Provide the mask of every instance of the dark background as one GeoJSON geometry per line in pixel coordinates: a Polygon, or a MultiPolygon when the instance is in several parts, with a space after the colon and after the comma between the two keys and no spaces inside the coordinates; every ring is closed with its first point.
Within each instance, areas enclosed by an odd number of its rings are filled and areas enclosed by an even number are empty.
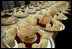
{"type": "Polygon", "coordinates": [[[55,39],[56,48],[64,48],[62,47],[67,48],[72,46],[72,44],[71,46],[72,40],[71,42],[72,36],[71,32],[72,34],[72,16],[70,15],[65,15],[68,16],[68,20],[62,21],[62,22],[65,26],[65,30],[58,32],[58,34],[55,39]]]}

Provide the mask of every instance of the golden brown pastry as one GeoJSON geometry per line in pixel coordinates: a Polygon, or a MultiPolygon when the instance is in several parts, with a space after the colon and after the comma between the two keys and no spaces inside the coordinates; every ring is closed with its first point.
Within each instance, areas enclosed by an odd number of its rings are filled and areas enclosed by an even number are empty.
{"type": "Polygon", "coordinates": [[[18,48],[26,48],[24,43],[19,43],[18,46],[18,48]]]}
{"type": "Polygon", "coordinates": [[[6,30],[4,29],[5,34],[4,35],[5,39],[6,38],[9,36],[10,37],[14,37],[14,39],[17,33],[17,25],[12,25],[11,27],[6,30]]]}
{"type": "Polygon", "coordinates": [[[36,41],[37,39],[37,38],[36,34],[33,34],[29,36],[24,38],[24,42],[27,43],[32,43],[36,41]]]}
{"type": "Polygon", "coordinates": [[[33,6],[29,6],[31,5],[27,6],[26,11],[31,14],[35,14],[36,12],[36,11],[33,6]]]}
{"type": "Polygon", "coordinates": [[[47,8],[48,8],[53,5],[57,3],[58,2],[60,1],[48,1],[47,4],[47,8]]]}
{"type": "Polygon", "coordinates": [[[4,35],[4,39],[5,39],[7,44],[12,48],[15,46],[15,40],[14,42],[15,38],[15,37],[17,33],[17,26],[16,25],[12,25],[10,28],[6,29],[4,29],[4,33],[5,31],[4,35]]]}
{"type": "Polygon", "coordinates": [[[33,17],[27,17],[27,20],[30,24],[35,25],[37,24],[37,20],[33,17]]]}
{"type": "Polygon", "coordinates": [[[65,20],[69,18],[62,13],[58,13],[57,15],[54,15],[54,18],[59,20],[60,19],[61,20],[65,20]]]}
{"type": "Polygon", "coordinates": [[[18,24],[19,30],[18,34],[25,36],[28,36],[36,32],[36,31],[35,27],[28,23],[20,23],[22,24],[18,24]]]}
{"type": "Polygon", "coordinates": [[[5,15],[12,15],[13,11],[14,10],[3,10],[5,11],[1,11],[1,16],[3,17],[5,15]]]}
{"type": "Polygon", "coordinates": [[[40,45],[36,43],[35,42],[32,46],[32,48],[40,48],[40,45]]]}
{"type": "Polygon", "coordinates": [[[14,37],[9,36],[6,38],[6,42],[12,49],[15,45],[14,37]]]}
{"type": "Polygon", "coordinates": [[[18,17],[27,17],[28,14],[26,10],[24,8],[23,10],[21,9],[16,10],[18,9],[14,9],[13,16],[18,17]]]}
{"type": "Polygon", "coordinates": [[[27,41],[25,40],[31,41],[32,43],[32,39],[35,39],[37,37],[33,35],[37,32],[37,29],[35,27],[28,23],[20,23],[22,24],[18,24],[18,28],[19,32],[18,30],[18,35],[23,42],[24,42],[24,39],[26,43],[27,41]],[[31,38],[30,39],[30,37],[31,37],[31,38]],[[29,39],[31,40],[28,40],[29,39]]]}
{"type": "Polygon", "coordinates": [[[65,14],[69,14],[69,12],[68,13],[69,9],[68,8],[69,8],[69,3],[65,1],[59,1],[59,2],[57,2],[56,4],[53,5],[48,8],[48,13],[47,14],[50,14],[51,16],[54,17],[55,19],[59,19],[59,20],[67,20],[68,19],[67,16],[64,15],[64,12],[65,14]],[[62,13],[62,14],[58,14],[58,13],[62,13]],[[53,16],[57,14],[57,16],[53,16]],[[68,11],[67,10],[68,10],[68,11]],[[60,15],[60,16],[59,16],[60,15]]]}
{"type": "Polygon", "coordinates": [[[65,26],[59,21],[51,17],[50,16],[49,14],[48,16],[46,12],[42,12],[45,13],[38,16],[40,17],[37,16],[37,18],[31,17],[27,19],[29,23],[40,27],[40,28],[44,29],[48,31],[61,31],[65,29],[65,26]],[[37,24],[36,25],[36,23],[37,23],[37,24]]]}
{"type": "Polygon", "coordinates": [[[40,44],[41,48],[47,48],[48,40],[45,39],[41,39],[41,43],[40,44]]]}
{"type": "Polygon", "coordinates": [[[18,21],[17,20],[15,17],[11,16],[12,17],[1,17],[1,25],[7,25],[12,24],[18,21]]]}
{"type": "Polygon", "coordinates": [[[49,36],[48,32],[43,31],[45,30],[40,30],[37,32],[41,35],[41,39],[48,39],[49,37],[49,36]]]}

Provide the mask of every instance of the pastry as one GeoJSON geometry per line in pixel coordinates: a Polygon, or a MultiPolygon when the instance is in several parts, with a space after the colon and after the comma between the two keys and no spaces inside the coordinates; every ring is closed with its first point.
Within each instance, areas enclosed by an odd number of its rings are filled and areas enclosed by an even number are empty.
{"type": "Polygon", "coordinates": [[[12,49],[15,45],[14,37],[12,37],[8,36],[6,39],[6,42],[12,49]]]}
{"type": "Polygon", "coordinates": [[[41,43],[40,44],[41,48],[47,48],[48,40],[45,39],[41,39],[41,43]]]}
{"type": "Polygon", "coordinates": [[[13,10],[3,10],[5,11],[1,11],[1,16],[8,15],[12,15],[13,14],[13,10]]]}
{"type": "Polygon", "coordinates": [[[46,4],[45,3],[41,3],[40,6],[41,9],[45,9],[46,8],[46,4]]]}
{"type": "Polygon", "coordinates": [[[36,43],[35,42],[32,46],[32,48],[40,48],[40,45],[36,43]]]}
{"type": "Polygon", "coordinates": [[[9,29],[5,30],[4,28],[5,33],[4,34],[5,43],[6,42],[12,49],[15,45],[15,40],[14,42],[17,31],[17,26],[16,25],[12,25],[9,29]]]}
{"type": "Polygon", "coordinates": [[[26,10],[24,8],[23,10],[21,9],[16,10],[18,9],[14,9],[13,16],[21,18],[19,17],[27,17],[27,15],[28,15],[26,10]]]}
{"type": "Polygon", "coordinates": [[[44,14],[47,12],[43,12],[45,13],[40,15],[36,18],[29,18],[28,21],[29,23],[34,25],[38,26],[43,29],[44,28],[49,31],[61,31],[65,29],[65,26],[59,21],[51,17],[49,16],[51,15],[44,14]],[[30,20],[30,21],[29,22],[29,20],[30,20]],[[34,22],[34,20],[35,20],[35,21],[34,22]],[[36,20],[37,20],[37,21],[36,22],[36,20]],[[37,23],[37,24],[36,25],[36,23],[37,23]]]}
{"type": "MultiPolygon", "coordinates": [[[[61,15],[63,14],[57,14],[60,13],[66,13],[67,15],[68,11],[65,11],[70,9],[68,9],[69,7],[69,3],[65,1],[61,1],[57,3],[48,8],[48,15],[49,13],[52,17],[56,17],[54,15],[56,14],[61,15]]],[[[66,16],[62,16],[62,19],[61,16],[57,16],[56,19],[63,20],[67,20],[67,17],[66,16]]]]}
{"type": "Polygon", "coordinates": [[[26,40],[28,40],[28,43],[29,41],[32,42],[32,39],[36,38],[36,36],[34,36],[37,31],[37,29],[33,26],[31,24],[28,23],[21,23],[21,24],[18,24],[18,29],[20,30],[18,31],[18,35],[23,42],[25,41],[27,43],[27,41],[26,40]],[[31,38],[28,37],[30,36],[31,38]],[[30,39],[30,40],[27,39],[30,39]],[[24,37],[22,38],[22,37],[24,37]],[[33,35],[33,36],[32,36],[33,35]],[[33,38],[34,37],[34,38],[33,38]],[[30,41],[31,40],[31,41],[30,41]]]}
{"type": "Polygon", "coordinates": [[[10,37],[14,37],[15,38],[17,31],[17,26],[16,25],[12,25],[11,27],[6,30],[4,29],[5,32],[4,37],[5,38],[7,38],[9,36],[10,37]],[[7,37],[6,35],[7,33],[7,37]]]}
{"type": "Polygon", "coordinates": [[[37,39],[37,35],[35,34],[33,34],[29,36],[24,38],[24,42],[27,43],[32,43],[36,41],[37,39]]]}
{"type": "Polygon", "coordinates": [[[55,4],[59,1],[49,1],[45,4],[47,4],[47,8],[48,8],[54,4],[55,4]]]}
{"type": "Polygon", "coordinates": [[[26,9],[26,7],[28,6],[25,5],[21,6],[21,9],[26,9]]]}
{"type": "Polygon", "coordinates": [[[14,25],[12,25],[9,29],[5,30],[4,39],[5,37],[6,42],[11,48],[15,48],[16,45],[15,42],[16,39],[18,46],[18,48],[28,48],[32,45],[31,49],[32,48],[47,48],[48,41],[49,37],[50,37],[48,33],[43,30],[38,30],[40,31],[36,30],[39,28],[34,28],[36,27],[32,25],[27,22],[23,23],[18,23],[14,25]],[[39,40],[41,41],[38,41],[38,38],[39,38],[41,38],[39,40]],[[41,36],[39,37],[37,36],[41,36]]]}
{"type": "Polygon", "coordinates": [[[39,23],[46,25],[45,24],[47,25],[45,26],[47,30],[52,31],[60,31],[65,29],[65,26],[59,21],[55,19],[53,19],[53,18],[46,15],[42,16],[41,15],[41,19],[40,17],[38,21],[40,22],[39,23]],[[45,17],[44,18],[44,16],[45,16],[45,17]],[[47,16],[47,17],[46,18],[46,16],[47,16]],[[42,19],[42,17],[43,17],[43,18],[42,19]],[[41,21],[39,21],[39,20],[40,20],[41,21]],[[61,28],[61,29],[60,30],[60,28],[61,28]]]}
{"type": "Polygon", "coordinates": [[[1,25],[8,25],[13,24],[18,21],[15,17],[11,16],[12,17],[7,16],[9,17],[5,16],[7,17],[1,17],[1,25]]]}
{"type": "Polygon", "coordinates": [[[19,43],[18,46],[18,48],[26,48],[24,43],[19,43]]]}
{"type": "Polygon", "coordinates": [[[30,24],[35,25],[37,24],[37,20],[36,19],[32,17],[28,17],[27,20],[30,24]]]}
{"type": "Polygon", "coordinates": [[[59,14],[54,15],[54,18],[60,20],[67,20],[69,18],[62,13],[57,13],[59,14]]]}
{"type": "Polygon", "coordinates": [[[41,39],[48,39],[49,37],[49,36],[48,32],[47,32],[43,30],[39,30],[38,32],[41,36],[41,39]]]}
{"type": "Polygon", "coordinates": [[[22,24],[18,24],[19,28],[19,32],[17,32],[21,35],[26,36],[28,36],[34,33],[35,31],[36,33],[35,27],[28,23],[20,23],[22,24]],[[23,30],[23,31],[22,32],[22,30],[23,30]],[[25,32],[25,33],[24,34],[24,32],[25,32]],[[29,35],[29,33],[30,33],[30,34],[29,35]],[[28,35],[26,35],[26,34],[27,34],[28,35]]]}
{"type": "Polygon", "coordinates": [[[34,8],[33,7],[35,6],[32,6],[28,5],[26,9],[28,13],[33,14],[37,13],[36,12],[34,8]]]}

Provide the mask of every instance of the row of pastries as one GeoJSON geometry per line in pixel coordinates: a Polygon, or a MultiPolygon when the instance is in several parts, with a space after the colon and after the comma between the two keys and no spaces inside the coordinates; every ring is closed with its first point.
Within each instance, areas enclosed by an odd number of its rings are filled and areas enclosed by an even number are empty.
{"type": "Polygon", "coordinates": [[[11,10],[7,10],[1,11],[1,25],[5,25],[3,26],[9,25],[13,25],[11,26],[10,27],[10,28],[6,30],[7,29],[4,29],[5,33],[4,34],[4,38],[7,44],[12,48],[15,46],[15,40],[16,40],[18,44],[18,48],[47,48],[48,40],[50,37],[48,33],[48,32],[45,31],[61,31],[65,29],[65,27],[63,23],[58,20],[66,20],[69,18],[63,14],[69,14],[68,10],[69,12],[70,10],[70,6],[69,2],[63,1],[38,1],[34,4],[30,4],[26,6],[27,5],[20,6],[22,7],[17,7],[11,10]],[[24,22],[16,23],[18,22],[20,18],[24,18],[27,20],[24,22]],[[37,37],[37,36],[41,36],[39,38],[40,42],[35,40],[39,39],[37,37]],[[29,47],[28,45],[29,43],[29,47]],[[14,24],[15,23],[17,24],[14,24]]]}

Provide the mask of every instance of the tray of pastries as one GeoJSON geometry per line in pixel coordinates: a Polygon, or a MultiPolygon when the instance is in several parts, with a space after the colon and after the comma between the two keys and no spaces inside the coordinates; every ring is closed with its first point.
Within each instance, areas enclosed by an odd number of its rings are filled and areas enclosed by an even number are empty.
{"type": "Polygon", "coordinates": [[[71,9],[70,4],[69,2],[65,1],[38,1],[36,2],[35,3],[35,4],[24,5],[20,7],[17,7],[11,10],[5,10],[1,11],[1,40],[3,45],[7,48],[55,48],[55,43],[53,38],[54,38],[55,33],[59,33],[57,32],[62,31],[65,29],[65,25],[62,23],[62,19],[63,21],[68,19],[68,17],[64,14],[70,14],[71,9]]]}

